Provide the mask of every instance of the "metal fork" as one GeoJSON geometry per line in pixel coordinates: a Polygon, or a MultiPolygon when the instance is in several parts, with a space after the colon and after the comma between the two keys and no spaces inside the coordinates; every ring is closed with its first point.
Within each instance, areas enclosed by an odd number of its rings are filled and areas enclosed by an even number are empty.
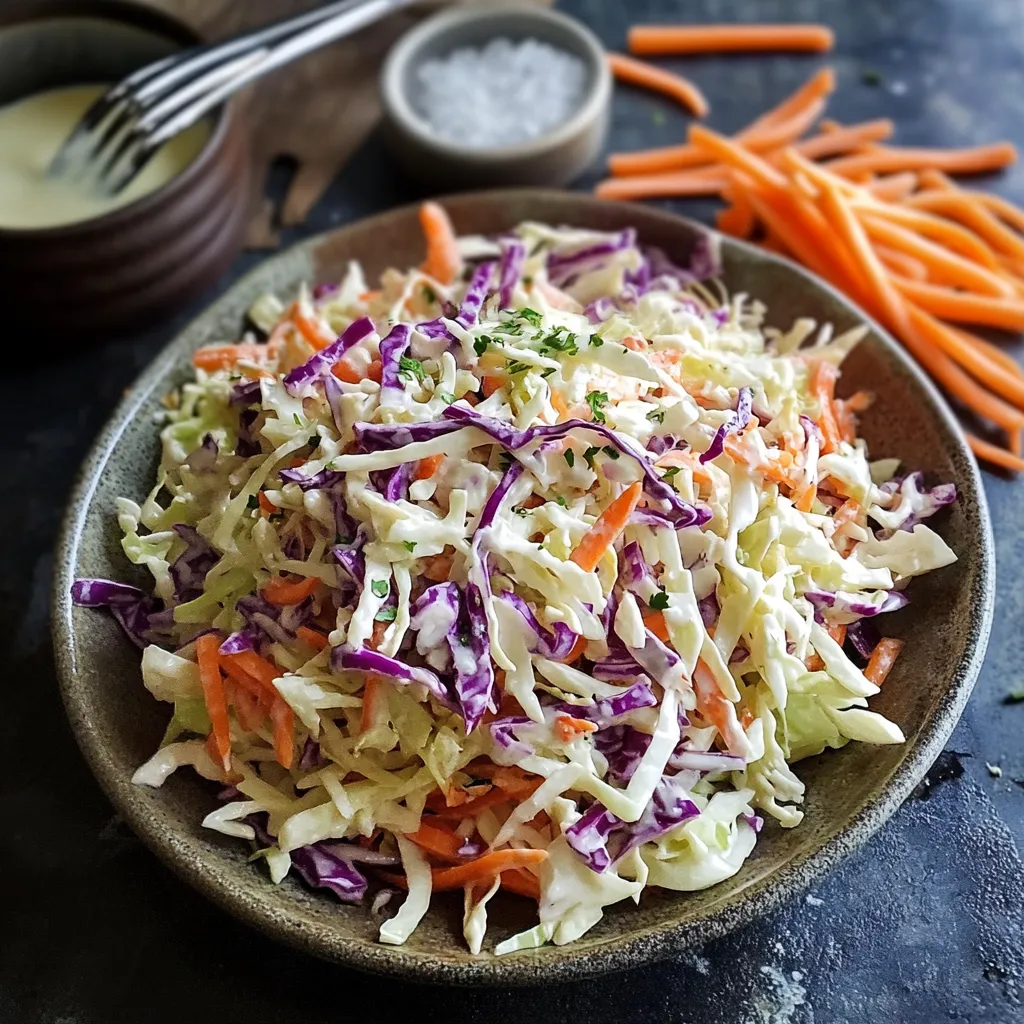
{"type": "Polygon", "coordinates": [[[354,32],[414,2],[410,0],[342,0],[225,42],[190,48],[139,69],[108,90],[92,104],[53,159],[47,172],[53,175],[92,175],[93,184],[106,194],[117,194],[130,184],[163,144],[248,84],[287,63],[354,32]]]}

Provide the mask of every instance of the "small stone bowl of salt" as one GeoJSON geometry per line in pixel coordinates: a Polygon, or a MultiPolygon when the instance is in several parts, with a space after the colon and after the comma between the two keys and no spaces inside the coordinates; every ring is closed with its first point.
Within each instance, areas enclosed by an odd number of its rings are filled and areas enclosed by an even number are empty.
{"type": "Polygon", "coordinates": [[[607,130],[612,82],[605,54],[595,35],[574,19],[536,5],[449,11],[428,19],[401,39],[388,56],[383,69],[381,87],[388,141],[408,173],[437,188],[466,188],[505,185],[562,185],[572,180],[592,164],[602,148],[607,130]]]}

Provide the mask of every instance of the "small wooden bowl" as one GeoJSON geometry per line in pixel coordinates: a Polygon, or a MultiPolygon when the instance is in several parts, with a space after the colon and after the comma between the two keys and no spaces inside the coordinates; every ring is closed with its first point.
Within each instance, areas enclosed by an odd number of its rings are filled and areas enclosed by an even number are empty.
{"type": "MultiPolygon", "coordinates": [[[[29,230],[0,228],[0,307],[10,328],[32,330],[32,337],[60,338],[69,342],[127,331],[175,311],[218,279],[240,250],[248,212],[251,165],[247,134],[235,103],[216,111],[210,138],[194,162],[168,184],[132,203],[97,218],[59,227],[29,230]]],[[[138,67],[202,40],[184,24],[154,10],[114,0],[9,0],[0,11],[0,105],[46,89],[81,83],[116,81],[138,67]]]]}

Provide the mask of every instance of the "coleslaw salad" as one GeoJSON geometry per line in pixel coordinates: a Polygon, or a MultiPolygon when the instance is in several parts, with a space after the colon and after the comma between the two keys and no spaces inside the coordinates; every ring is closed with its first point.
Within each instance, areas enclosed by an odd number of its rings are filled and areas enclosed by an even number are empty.
{"type": "Polygon", "coordinates": [[[463,891],[465,940],[475,954],[483,949],[489,900],[501,888],[538,903],[538,925],[497,945],[497,954],[580,938],[608,907],[653,886],[688,892],[732,877],[754,849],[766,817],[787,828],[800,824],[804,789],[792,764],[850,741],[901,743],[901,728],[868,707],[900,652],[900,640],[881,634],[878,616],[905,606],[911,577],[949,565],[956,556],[924,521],[957,498],[952,484],[929,487],[890,458],[871,462],[855,423],[871,396],[835,397],[839,364],[865,331],[834,337],[828,326],[800,320],[786,333],[763,327],[764,307],[720,288],[713,235],[701,240],[686,269],[638,243],[632,230],[609,234],[528,222],[497,238],[457,237],[440,206],[424,205],[427,256],[420,268],[387,271],[374,289],[354,262],[340,283],[302,291],[290,305],[266,295],[250,311],[258,335],[196,351],[195,379],[168,397],[157,480],[143,502],[120,498],[117,511],[126,557],[152,574],[151,591],[108,580],[76,580],[75,602],[108,609],[141,649],[144,686],[174,709],[163,743],[133,781],[157,787],[184,764],[222,787],[204,826],[252,842],[275,884],[292,872],[346,902],[367,902],[383,943],[405,943],[439,891],[463,891]]]}

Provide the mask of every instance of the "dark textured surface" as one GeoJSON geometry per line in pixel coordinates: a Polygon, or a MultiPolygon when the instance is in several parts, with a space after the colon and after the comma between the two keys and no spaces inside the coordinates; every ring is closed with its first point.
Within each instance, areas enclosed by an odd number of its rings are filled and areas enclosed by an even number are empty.
{"type": "MultiPolygon", "coordinates": [[[[197,825],[215,805],[212,787],[188,772],[178,773],[158,791],[130,784],[135,768],[150,756],[166,724],[167,709],[152,701],[139,681],[138,652],[109,617],[70,605],[70,584],[77,577],[124,578],[128,567],[118,544],[112,511],[120,494],[142,503],[152,484],[160,445],[152,422],[168,389],[191,378],[190,354],[197,346],[232,335],[261,291],[292,294],[303,280],[337,280],[354,257],[362,261],[369,281],[389,267],[415,264],[422,252],[416,203],[372,217],[296,246],[250,273],[177,338],[133,387],[90,454],[56,550],[53,625],[57,667],[70,720],[90,766],[127,824],[184,879],[263,931],[345,965],[436,983],[526,984],[572,980],[654,961],[701,944],[702,936],[720,936],[792,898],[865,841],[919,784],[956,724],[980,668],[991,623],[994,577],[991,531],[977,469],[932,388],[892,341],[871,333],[845,364],[844,389],[872,386],[878,400],[862,421],[863,433],[876,455],[895,456],[934,479],[954,481],[961,499],[939,527],[960,563],[915,582],[912,603],[893,626],[907,646],[872,706],[905,729],[908,742],[880,747],[854,743],[801,763],[798,772],[807,787],[804,823],[792,832],[768,822],[751,857],[734,877],[700,893],[648,893],[637,908],[627,900],[607,910],[602,921],[575,943],[502,957],[469,955],[460,933],[461,899],[438,897],[410,940],[399,949],[378,943],[364,907],[341,907],[293,881],[274,888],[247,862],[247,847],[197,825]]],[[[496,235],[523,221],[582,224],[607,232],[634,226],[641,238],[684,266],[704,228],[661,211],[557,191],[507,190],[442,198],[459,234],[496,235]]],[[[841,333],[862,319],[840,296],[795,267],[744,244],[722,239],[723,279],[731,289],[771,303],[770,325],[785,329],[801,315],[830,323],[841,333]]],[[[509,897],[491,911],[485,951],[534,921],[523,902],[509,897]]],[[[145,572],[128,576],[146,586],[145,572]]]]}
{"type": "MultiPolygon", "coordinates": [[[[1022,1019],[1024,876],[1016,846],[1024,837],[1024,754],[1020,740],[1024,707],[1002,707],[1002,694],[1021,683],[1020,484],[988,476],[1001,572],[992,649],[967,713],[936,772],[926,800],[910,800],[881,833],[809,895],[745,930],[671,963],[582,985],[513,993],[428,991],[342,972],[275,945],[217,911],[175,879],[115,820],[74,746],[55,686],[46,622],[52,544],[60,511],[77,465],[125,387],[174,331],[170,323],[146,338],[111,344],[92,356],[77,352],[74,337],[35,371],[7,371],[0,417],[8,487],[0,522],[7,543],[0,585],[6,697],[0,728],[6,758],[1,793],[4,940],[0,945],[0,1020],[85,1024],[127,1021],[327,1021],[355,1015],[451,1022],[498,1019],[777,1023],[889,1021],[1005,1023],[1022,1019]],[[991,777],[985,763],[1002,765],[1003,778],[991,777]]],[[[845,121],[892,113],[907,141],[954,144],[1018,135],[1024,92],[1024,14],[1015,0],[901,0],[889,3],[631,3],[620,8],[595,1],[562,5],[591,22],[608,45],[620,46],[626,20],[765,18],[822,18],[839,31],[838,67],[842,86],[832,112],[845,121]],[[883,72],[881,87],[860,82],[867,68],[883,72]]],[[[732,130],[800,81],[815,61],[776,57],[693,62],[693,74],[706,88],[715,109],[714,124],[732,130]]],[[[323,228],[413,197],[370,143],[331,190],[312,224],[323,228]]],[[[622,147],[674,141],[683,123],[667,106],[624,90],[617,98],[613,142],[622,147]]],[[[1008,175],[993,187],[1024,200],[1024,177],[1008,175]]]]}

